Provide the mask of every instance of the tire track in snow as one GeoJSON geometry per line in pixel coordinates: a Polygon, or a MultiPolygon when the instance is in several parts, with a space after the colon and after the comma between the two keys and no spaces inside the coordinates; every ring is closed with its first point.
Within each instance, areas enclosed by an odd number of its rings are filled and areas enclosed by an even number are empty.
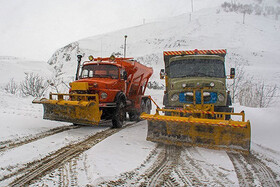
{"type": "Polygon", "coordinates": [[[122,174],[114,180],[108,181],[103,181],[95,186],[140,186],[142,187],[151,186],[151,187],[156,186],[202,186],[206,185],[211,186],[229,186],[235,184],[227,178],[227,174],[224,174],[219,170],[214,166],[197,159],[198,154],[195,148],[191,148],[162,145],[158,144],[154,151],[152,160],[150,155],[148,160],[149,160],[147,165],[147,158],[141,166],[137,168],[132,171],[126,172],[122,174]]]}
{"type": "Polygon", "coordinates": [[[241,158],[239,154],[237,153],[228,153],[228,155],[231,160],[234,166],[235,170],[235,171],[237,175],[240,187],[241,186],[246,187],[250,187],[250,184],[254,184],[254,175],[247,166],[241,158]]]}
{"type": "Polygon", "coordinates": [[[203,169],[198,163],[192,156],[190,153],[192,150],[192,148],[185,148],[183,152],[182,153],[182,160],[181,158],[177,171],[178,175],[179,173],[179,177],[185,186],[203,186],[203,184],[207,184],[209,183],[209,179],[206,177],[204,171],[203,173],[203,169]]]}
{"type": "MultiPolygon", "coordinates": [[[[24,186],[30,184],[35,180],[45,175],[50,171],[55,169],[59,167],[66,162],[71,160],[79,155],[83,152],[91,148],[98,143],[110,136],[129,126],[133,125],[135,123],[130,123],[119,129],[107,129],[103,131],[97,133],[80,142],[66,146],[40,160],[37,160],[31,163],[26,164],[26,167],[19,169],[13,173],[7,175],[3,177],[0,181],[1,182],[5,180],[10,180],[16,178],[13,182],[8,185],[13,186],[24,186]]],[[[65,182],[68,183],[67,178],[65,182]]]]}
{"type": "Polygon", "coordinates": [[[192,178],[191,180],[190,176],[186,176],[186,173],[181,169],[183,168],[179,167],[177,168],[176,168],[174,172],[175,172],[178,178],[181,182],[181,184],[178,180],[177,184],[178,183],[185,186],[192,186],[192,178]]]}
{"type": "MultiPolygon", "coordinates": [[[[218,166],[212,163],[207,161],[207,155],[201,155],[201,154],[196,147],[188,147],[187,149],[186,147],[184,154],[186,158],[186,159],[183,160],[186,162],[190,162],[190,165],[194,168],[190,170],[194,172],[191,174],[195,177],[193,182],[197,182],[198,179],[202,184],[206,184],[207,184],[211,186],[230,186],[234,185],[234,182],[228,178],[228,176],[231,172],[231,171],[224,168],[218,166]]],[[[188,172],[190,171],[185,171],[188,172]]]]}
{"type": "Polygon", "coordinates": [[[179,158],[180,154],[177,154],[181,152],[175,149],[174,146],[165,146],[159,144],[151,151],[149,155],[143,163],[132,171],[129,171],[122,174],[114,180],[104,181],[96,185],[97,186],[139,186],[143,187],[150,186],[175,186],[174,180],[169,177],[173,167],[175,166],[174,161],[177,162],[175,157],[179,158]]]}
{"type": "Polygon", "coordinates": [[[254,143],[255,149],[251,151],[252,154],[260,160],[272,170],[277,176],[276,177],[279,184],[280,182],[280,174],[279,170],[280,166],[280,152],[264,146],[263,145],[255,144],[254,143]]]}
{"type": "Polygon", "coordinates": [[[176,167],[178,164],[178,160],[180,156],[181,152],[182,149],[178,147],[172,146],[165,146],[165,149],[162,161],[147,175],[149,180],[145,181],[145,186],[157,186],[166,184],[168,186],[172,185],[175,181],[171,179],[172,180],[167,180],[169,177],[174,167],[176,167]]]}
{"type": "MultiPolygon", "coordinates": [[[[58,184],[59,182],[59,186],[63,187],[70,186],[78,186],[77,180],[77,176],[78,176],[76,165],[77,167],[77,158],[75,158],[71,160],[64,164],[62,165],[64,166],[59,167],[58,171],[59,179],[58,184]]],[[[51,174],[48,175],[52,175],[52,172],[51,174]]]]}
{"type": "Polygon", "coordinates": [[[14,148],[33,142],[46,137],[49,136],[59,133],[69,130],[73,129],[80,128],[80,126],[71,125],[69,126],[63,126],[51,129],[47,131],[41,132],[37,134],[18,138],[13,140],[9,140],[0,142],[0,152],[1,152],[14,148]]]}
{"type": "Polygon", "coordinates": [[[250,185],[270,186],[274,187],[275,186],[280,186],[280,185],[279,181],[277,181],[275,173],[259,159],[255,156],[251,154],[247,155],[243,155],[238,153],[228,153],[229,156],[232,161],[233,164],[238,177],[240,187],[241,186],[252,186],[250,185]]]}
{"type": "Polygon", "coordinates": [[[140,166],[136,168],[132,171],[130,171],[123,173],[118,177],[114,180],[110,180],[100,182],[97,186],[145,186],[144,184],[147,178],[145,174],[146,171],[152,172],[150,171],[157,167],[158,163],[162,161],[157,158],[163,158],[164,151],[165,151],[161,145],[157,144],[157,146],[152,150],[144,161],[140,166]]]}
{"type": "Polygon", "coordinates": [[[263,187],[264,186],[268,186],[266,187],[273,186],[280,186],[280,184],[276,179],[276,174],[274,174],[270,168],[263,163],[263,162],[253,155],[246,155],[244,156],[246,160],[252,167],[254,171],[258,177],[263,187]]]}

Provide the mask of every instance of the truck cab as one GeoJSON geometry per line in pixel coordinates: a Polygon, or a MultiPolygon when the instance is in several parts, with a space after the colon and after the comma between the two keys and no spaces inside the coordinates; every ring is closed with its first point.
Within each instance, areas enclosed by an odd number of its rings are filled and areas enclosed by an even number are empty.
{"type": "Polygon", "coordinates": [[[191,104],[195,105],[198,104],[211,104],[215,106],[215,111],[221,111],[226,112],[231,111],[230,104],[231,106],[231,100],[226,88],[225,60],[225,52],[222,53],[212,54],[211,51],[204,54],[200,54],[192,50],[193,54],[186,54],[190,51],[185,51],[185,53],[177,55],[177,53],[164,53],[165,69],[166,89],[163,102],[165,108],[169,108],[173,109],[178,108],[182,108],[186,105],[191,104]]]}
{"type": "Polygon", "coordinates": [[[123,124],[116,124],[119,123],[123,123],[127,112],[131,120],[138,120],[141,113],[144,112],[149,112],[151,109],[151,104],[148,96],[144,95],[149,79],[153,72],[152,68],[146,66],[130,58],[116,58],[112,56],[109,58],[94,58],[90,56],[88,61],[83,62],[82,65],[78,65],[77,72],[77,80],[71,83],[70,94],[97,94],[99,101],[99,108],[102,112],[101,119],[113,119],[113,126],[119,127],[123,124]],[[121,118],[123,119],[114,120],[114,118],[121,118]],[[120,113],[119,110],[123,110],[120,113]]]}
{"type": "MultiPolygon", "coordinates": [[[[126,72],[125,71],[119,64],[107,63],[105,62],[101,63],[97,63],[87,62],[82,66],[81,75],[79,76],[79,80],[75,81],[71,86],[74,84],[84,83],[88,83],[88,88],[85,90],[76,90],[77,93],[84,93],[82,92],[89,94],[98,94],[99,96],[100,105],[103,106],[108,106],[114,102],[116,94],[119,92],[125,93],[126,91],[126,83],[127,76],[125,76],[126,72]]],[[[70,90],[73,91],[75,90],[70,90]]]]}

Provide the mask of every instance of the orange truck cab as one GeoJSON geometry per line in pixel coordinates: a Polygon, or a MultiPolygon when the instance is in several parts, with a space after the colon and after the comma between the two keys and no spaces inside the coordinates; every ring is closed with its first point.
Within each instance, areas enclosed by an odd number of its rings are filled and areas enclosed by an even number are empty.
{"type": "Polygon", "coordinates": [[[151,107],[151,102],[148,96],[144,95],[149,79],[153,73],[153,69],[142,64],[131,58],[115,58],[113,55],[109,58],[94,58],[90,56],[89,61],[85,61],[82,65],[79,64],[81,60],[81,56],[78,56],[78,65],[76,78],[77,80],[71,83],[70,94],[98,94],[99,100],[99,108],[102,112],[101,119],[112,119],[113,126],[117,127],[121,127],[126,117],[126,113],[128,113],[130,120],[138,120],[141,113],[143,112],[150,113],[151,107]]]}

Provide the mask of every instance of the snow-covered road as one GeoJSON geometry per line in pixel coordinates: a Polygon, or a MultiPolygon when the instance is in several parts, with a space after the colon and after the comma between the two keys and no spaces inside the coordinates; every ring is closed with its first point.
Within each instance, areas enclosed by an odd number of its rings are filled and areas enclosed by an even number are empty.
{"type": "MultiPolygon", "coordinates": [[[[176,148],[178,147],[157,145],[156,143],[146,141],[147,123],[143,121],[130,125],[119,131],[113,131],[108,124],[96,126],[85,126],[77,127],[67,123],[48,121],[42,119],[42,105],[31,105],[32,98],[19,98],[3,93],[3,99],[0,104],[0,115],[1,119],[0,134],[0,186],[6,186],[10,184],[16,179],[20,182],[22,176],[35,176],[36,180],[32,180],[31,186],[41,186],[45,185],[54,186],[84,186],[88,185],[99,186],[117,185],[130,186],[151,186],[160,184],[170,186],[179,185],[238,186],[254,185],[259,186],[279,185],[280,177],[280,153],[277,149],[277,143],[273,141],[279,137],[269,138],[270,134],[274,136],[278,127],[272,124],[268,125],[269,129],[262,125],[265,119],[257,118],[258,121],[250,119],[252,123],[252,147],[251,156],[230,153],[220,150],[212,150],[195,147],[176,148]],[[261,133],[262,129],[271,132],[268,134],[261,133]],[[270,139],[272,147],[266,146],[270,139]],[[261,137],[266,140],[263,144],[261,137]],[[40,168],[40,172],[36,170],[36,168],[40,168]]],[[[274,112],[269,114],[269,110],[252,109],[245,108],[251,119],[255,111],[259,113],[268,111],[267,114],[273,116],[274,112]]],[[[161,91],[148,91],[161,106],[161,91]]],[[[238,110],[245,109],[238,106],[238,110]]]]}

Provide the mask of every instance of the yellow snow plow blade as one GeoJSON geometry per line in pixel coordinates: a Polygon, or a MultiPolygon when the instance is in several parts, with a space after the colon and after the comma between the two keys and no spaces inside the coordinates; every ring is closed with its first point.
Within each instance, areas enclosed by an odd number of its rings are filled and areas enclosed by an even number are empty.
{"type": "Polygon", "coordinates": [[[44,114],[43,118],[56,121],[62,121],[69,122],[77,124],[89,124],[94,125],[98,124],[101,118],[102,111],[99,110],[99,100],[97,94],[58,94],[50,93],[50,98],[48,99],[45,98],[38,100],[35,99],[32,103],[43,104],[44,110],[44,114]]]}
{"type": "Polygon", "coordinates": [[[216,119],[201,118],[197,117],[193,117],[196,112],[196,114],[209,113],[204,111],[191,111],[163,109],[158,108],[156,114],[152,115],[144,113],[141,116],[142,119],[146,119],[148,122],[148,129],[147,140],[150,141],[180,146],[199,146],[214,149],[221,149],[237,151],[247,153],[249,153],[250,147],[250,122],[244,120],[245,116],[244,112],[238,113],[212,112],[211,113],[216,119]],[[242,121],[225,120],[225,115],[238,115],[242,116],[242,121]],[[159,115],[159,111],[168,112],[172,115],[159,115]],[[185,113],[193,113],[188,117],[180,117],[185,113]]]}

